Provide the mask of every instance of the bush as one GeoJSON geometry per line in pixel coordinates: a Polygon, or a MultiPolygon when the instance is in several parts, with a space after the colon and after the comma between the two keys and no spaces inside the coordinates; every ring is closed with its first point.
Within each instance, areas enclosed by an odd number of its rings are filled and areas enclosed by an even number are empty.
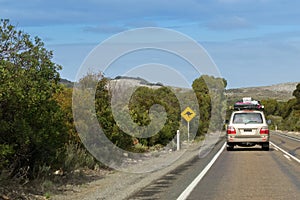
{"type": "Polygon", "coordinates": [[[73,143],[68,143],[70,144],[66,145],[65,157],[63,165],[63,169],[67,171],[73,171],[77,169],[88,167],[90,169],[94,169],[97,164],[99,164],[93,156],[85,149],[73,143]]]}
{"type": "Polygon", "coordinates": [[[46,50],[42,41],[38,38],[31,39],[29,35],[20,31],[15,30],[14,26],[10,25],[8,20],[1,20],[0,25],[0,167],[9,169],[11,177],[22,175],[32,178],[36,175],[40,165],[56,165],[56,151],[64,146],[66,139],[65,135],[66,130],[63,121],[63,114],[59,106],[53,98],[53,94],[57,92],[59,88],[59,75],[58,71],[62,68],[52,62],[52,52],[46,50]]]}

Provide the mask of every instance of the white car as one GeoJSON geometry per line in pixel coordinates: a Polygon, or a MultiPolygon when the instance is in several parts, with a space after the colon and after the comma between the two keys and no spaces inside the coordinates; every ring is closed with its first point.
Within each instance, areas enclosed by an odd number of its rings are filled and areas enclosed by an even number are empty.
{"type": "Polygon", "coordinates": [[[268,126],[268,124],[262,111],[254,110],[242,110],[238,111],[234,111],[231,116],[231,117],[227,126],[226,138],[227,142],[227,151],[233,150],[235,145],[242,146],[248,146],[261,145],[263,150],[269,151],[269,140],[270,136],[268,126]]]}

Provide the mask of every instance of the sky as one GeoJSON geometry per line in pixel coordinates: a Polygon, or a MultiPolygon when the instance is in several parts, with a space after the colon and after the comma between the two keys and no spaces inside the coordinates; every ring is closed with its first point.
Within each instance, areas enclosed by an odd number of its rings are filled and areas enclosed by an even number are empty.
{"type": "MultiPolygon", "coordinates": [[[[221,76],[227,80],[228,84],[227,88],[233,88],[269,85],[288,82],[300,82],[300,1],[282,0],[160,0],[62,0],[25,0],[0,0],[0,18],[8,18],[14,26],[33,36],[38,36],[43,40],[46,48],[53,51],[53,61],[63,67],[60,73],[62,78],[74,81],[80,68],[92,50],[105,41],[123,32],[147,27],[165,28],[186,35],[203,47],[219,71],[221,76]]],[[[103,73],[110,77],[126,74],[120,65],[131,65],[130,60],[138,54],[133,54],[133,56],[114,63],[113,70],[108,70],[103,73]]],[[[183,65],[176,68],[176,73],[183,76],[189,85],[200,74],[194,73],[193,75],[181,73],[189,70],[183,65]]],[[[159,57],[176,61],[173,56],[161,54],[157,55],[150,51],[149,56],[154,58],[159,57]]],[[[134,70],[136,66],[132,66],[131,72],[147,71],[145,67],[134,70]]],[[[162,65],[172,65],[172,62],[166,62],[162,65]]],[[[164,82],[155,79],[149,81],[164,82]]],[[[150,75],[148,78],[160,76],[150,75]]],[[[151,70],[148,70],[147,74],[151,74],[151,70]]],[[[176,63],[183,63],[182,60],[176,63]]]]}

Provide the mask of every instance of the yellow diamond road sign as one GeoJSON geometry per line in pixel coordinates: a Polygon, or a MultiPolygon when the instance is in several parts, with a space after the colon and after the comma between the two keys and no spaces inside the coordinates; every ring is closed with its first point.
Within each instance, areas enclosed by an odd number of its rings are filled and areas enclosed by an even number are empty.
{"type": "Polygon", "coordinates": [[[187,107],[181,114],[182,117],[188,122],[192,120],[196,115],[196,113],[189,107],[187,107]]]}

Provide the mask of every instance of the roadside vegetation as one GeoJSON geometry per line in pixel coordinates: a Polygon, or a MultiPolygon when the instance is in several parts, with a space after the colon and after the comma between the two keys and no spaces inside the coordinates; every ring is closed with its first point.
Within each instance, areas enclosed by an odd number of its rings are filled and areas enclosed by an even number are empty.
{"type": "Polygon", "coordinates": [[[299,132],[300,130],[300,85],[299,83],[293,93],[294,98],[291,99],[285,102],[279,101],[275,99],[268,99],[262,100],[262,104],[266,105],[265,106],[265,110],[267,117],[267,118],[272,120],[272,124],[271,128],[280,130],[289,131],[294,131],[299,132]]]}

